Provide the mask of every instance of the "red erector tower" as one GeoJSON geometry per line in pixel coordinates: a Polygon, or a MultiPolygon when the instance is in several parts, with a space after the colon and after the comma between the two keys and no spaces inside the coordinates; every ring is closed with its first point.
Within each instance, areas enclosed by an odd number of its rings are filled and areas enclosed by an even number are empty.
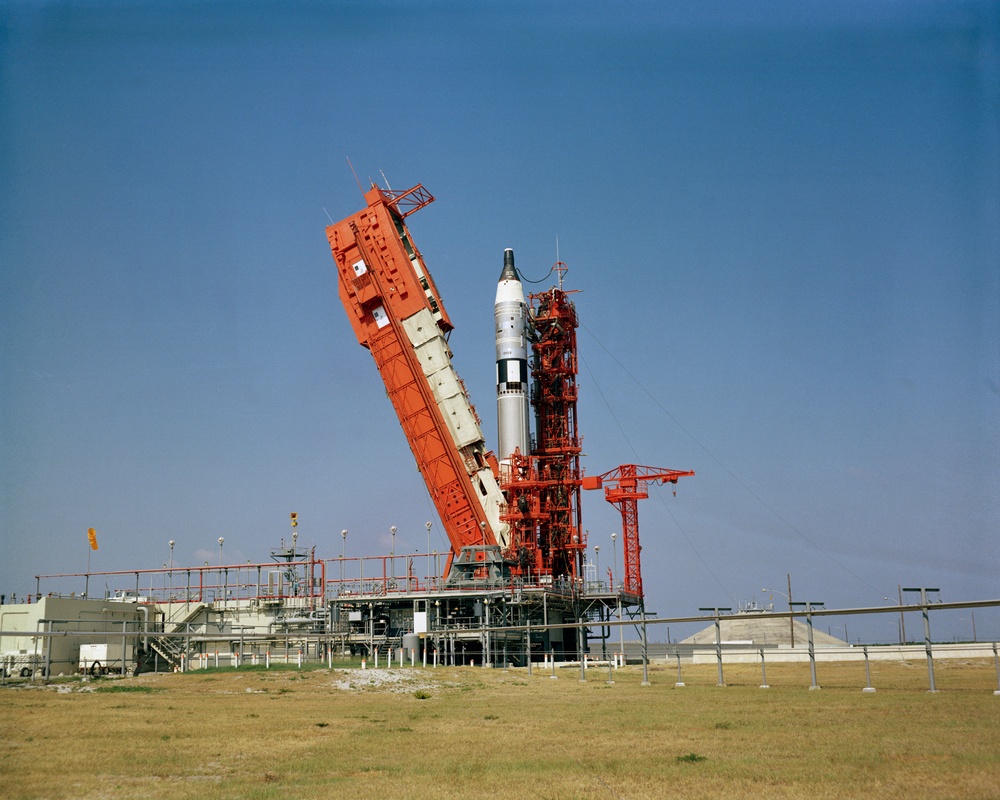
{"type": "Polygon", "coordinates": [[[520,575],[563,577],[574,580],[582,574],[582,555],[586,548],[585,536],[581,528],[580,505],[581,470],[580,465],[581,441],[577,426],[577,390],[576,309],[561,286],[566,267],[561,262],[556,265],[561,285],[540,294],[531,294],[530,325],[532,329],[532,382],[531,399],[536,419],[534,443],[530,454],[514,453],[508,474],[501,475],[501,485],[508,500],[500,518],[510,525],[511,537],[507,555],[520,575]]]}
{"type": "Polygon", "coordinates": [[[453,327],[429,272],[403,220],[435,199],[420,185],[404,192],[385,190],[373,185],[365,195],[368,207],[326,229],[338,276],[339,294],[359,343],[370,351],[452,547],[451,559],[468,547],[476,550],[475,559],[482,560],[485,546],[507,545],[506,528],[498,518],[503,497],[495,478],[496,460],[486,447],[478,421],[462,383],[453,368],[447,335],[453,327]]]}

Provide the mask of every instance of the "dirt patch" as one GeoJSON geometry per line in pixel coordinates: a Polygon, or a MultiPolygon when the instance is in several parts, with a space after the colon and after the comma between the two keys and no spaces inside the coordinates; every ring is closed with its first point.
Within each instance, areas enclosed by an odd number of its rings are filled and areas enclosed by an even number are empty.
{"type": "Polygon", "coordinates": [[[428,681],[426,676],[418,673],[401,670],[369,669],[352,669],[340,671],[338,678],[329,685],[343,691],[377,691],[401,693],[408,693],[420,689],[432,689],[439,685],[436,681],[428,681]]]}

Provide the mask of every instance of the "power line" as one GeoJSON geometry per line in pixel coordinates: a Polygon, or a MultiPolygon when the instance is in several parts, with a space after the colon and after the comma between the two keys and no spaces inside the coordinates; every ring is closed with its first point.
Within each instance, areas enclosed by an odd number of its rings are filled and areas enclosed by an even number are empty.
{"type": "Polygon", "coordinates": [[[622,363],[611,350],[606,347],[589,328],[582,324],[581,328],[587,331],[593,339],[612,359],[622,370],[653,402],[672,422],[733,480],[738,484],[781,522],[803,540],[862,584],[878,594],[881,590],[873,586],[813,540],[788,520],[731,470],[678,420],[622,363]]]}
{"type": "MultiPolygon", "coordinates": [[[[706,560],[695,546],[693,542],[669,507],[660,495],[659,499],[668,512],[683,537],[700,562],[726,595],[733,599],[733,595],[711,568],[706,560]]],[[[642,460],[623,428],[618,418],[603,392],[598,381],[586,361],[581,354],[580,358],[605,406],[615,423],[637,462],[642,460]]]]}

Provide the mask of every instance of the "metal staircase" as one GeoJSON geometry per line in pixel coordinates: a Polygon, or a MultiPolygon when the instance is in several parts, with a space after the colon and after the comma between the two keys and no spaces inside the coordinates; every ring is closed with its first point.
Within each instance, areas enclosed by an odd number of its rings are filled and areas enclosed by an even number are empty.
{"type": "MultiPolygon", "coordinates": [[[[180,620],[164,622],[164,631],[161,635],[149,638],[146,659],[152,659],[152,670],[158,667],[157,660],[162,658],[169,670],[180,665],[181,657],[187,654],[187,649],[182,638],[173,634],[183,631],[207,606],[203,603],[196,603],[180,620]]],[[[145,665],[141,665],[136,671],[145,671],[145,665]]]]}
{"type": "MultiPolygon", "coordinates": [[[[155,655],[164,660],[169,669],[180,665],[181,657],[186,652],[186,648],[180,644],[175,638],[167,636],[162,636],[150,639],[149,648],[155,655]]],[[[154,670],[156,665],[154,661],[154,670]]]]}
{"type": "Polygon", "coordinates": [[[384,635],[374,640],[374,651],[378,653],[379,663],[385,664],[388,657],[389,649],[392,649],[394,656],[402,646],[402,636],[399,635],[395,636],[384,635]]]}

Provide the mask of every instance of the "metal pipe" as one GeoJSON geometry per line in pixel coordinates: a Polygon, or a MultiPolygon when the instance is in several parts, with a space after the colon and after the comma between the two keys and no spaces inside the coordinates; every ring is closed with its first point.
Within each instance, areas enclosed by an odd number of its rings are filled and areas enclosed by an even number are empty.
{"type": "Polygon", "coordinates": [[[527,667],[527,671],[529,678],[532,674],[531,643],[531,628],[530,619],[526,623],[526,629],[525,648],[527,667]]]}
{"type": "MultiPolygon", "coordinates": [[[[51,673],[51,656],[52,636],[47,637],[45,650],[46,656],[43,677],[48,678],[51,673]]],[[[50,634],[54,631],[52,627],[53,623],[49,621],[49,632],[50,634]]]]}
{"type": "Polygon", "coordinates": [[[732,611],[730,607],[723,608],[719,607],[700,607],[699,611],[712,611],[715,625],[717,661],[717,669],[718,675],[717,686],[721,687],[725,686],[723,674],[723,660],[721,642],[721,612],[726,611],[732,611]]]}
{"type": "Polygon", "coordinates": [[[716,611],[715,624],[716,643],[717,663],[717,686],[725,686],[723,671],[723,660],[721,642],[721,620],[717,609],[716,611]]]}
{"type": "Polygon", "coordinates": [[[925,646],[927,659],[929,678],[929,692],[936,692],[933,664],[933,658],[931,637],[929,623],[929,609],[926,603],[926,595],[924,590],[921,590],[922,600],[924,606],[922,613],[925,637],[925,646]]]}
{"type": "Polygon", "coordinates": [[[904,645],[907,643],[907,639],[905,631],[905,617],[903,611],[903,605],[902,590],[901,584],[897,584],[900,610],[900,628],[901,644],[904,645]]]}
{"type": "Polygon", "coordinates": [[[871,684],[871,679],[869,657],[867,645],[863,645],[863,650],[865,662],[866,674],[866,686],[862,691],[866,693],[873,693],[876,691],[871,684]]]}
{"type": "Polygon", "coordinates": [[[811,672],[811,684],[810,689],[819,689],[817,682],[816,671],[813,624],[811,615],[807,615],[808,635],[808,647],[811,672]]]}
{"type": "Polygon", "coordinates": [[[38,637],[39,630],[39,626],[48,621],[40,618],[39,620],[36,620],[36,626],[35,635],[33,638],[33,650],[31,662],[32,665],[31,670],[31,681],[34,682],[37,669],[37,663],[38,659],[37,652],[39,636],[38,637]]]}
{"type": "Polygon", "coordinates": [[[927,587],[913,588],[903,587],[902,592],[920,592],[920,609],[923,617],[925,640],[925,650],[928,668],[929,688],[929,692],[933,693],[937,691],[935,683],[932,648],[929,621],[929,610],[927,598],[927,592],[939,592],[940,590],[936,588],[925,588],[927,587]]]}
{"type": "MultiPolygon", "coordinates": [[[[786,573],[787,581],[789,610],[792,611],[792,590],[791,586],[790,573],[786,573]]],[[[790,629],[790,644],[793,649],[795,645],[794,630],[794,617],[790,617],[789,621],[790,629]]]]}
{"type": "Polygon", "coordinates": [[[144,623],[143,628],[144,632],[143,641],[143,648],[148,650],[149,628],[149,610],[146,606],[137,604],[136,611],[138,612],[142,612],[144,616],[144,623]]]}
{"type": "Polygon", "coordinates": [[[803,602],[799,602],[789,605],[800,606],[804,606],[808,631],[808,648],[810,664],[811,678],[810,690],[821,689],[817,682],[816,673],[816,667],[814,641],[813,616],[816,611],[815,606],[822,606],[823,602],[808,601],[803,602]]]}

